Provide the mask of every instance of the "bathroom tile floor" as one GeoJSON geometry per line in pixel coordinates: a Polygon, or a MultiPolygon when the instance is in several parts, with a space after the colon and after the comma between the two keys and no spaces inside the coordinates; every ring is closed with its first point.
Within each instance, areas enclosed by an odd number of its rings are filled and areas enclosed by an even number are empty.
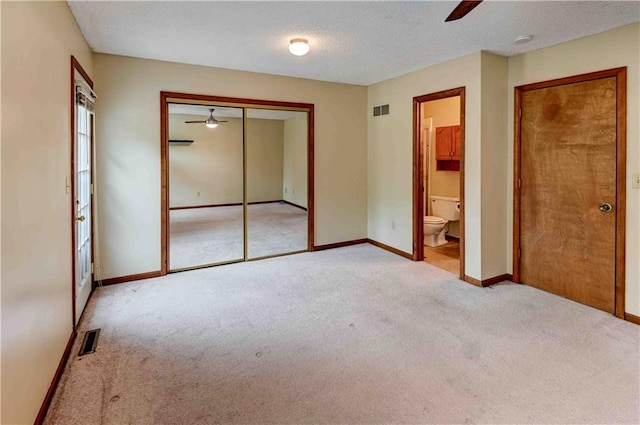
{"type": "Polygon", "coordinates": [[[449,241],[447,244],[439,247],[430,247],[425,245],[424,250],[424,261],[432,265],[454,274],[459,275],[460,270],[459,251],[459,241],[449,241]]]}

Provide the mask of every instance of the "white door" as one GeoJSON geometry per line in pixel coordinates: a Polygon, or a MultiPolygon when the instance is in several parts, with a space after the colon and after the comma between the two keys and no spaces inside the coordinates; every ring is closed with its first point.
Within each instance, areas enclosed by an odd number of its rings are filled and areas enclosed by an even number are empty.
{"type": "Polygon", "coordinates": [[[74,147],[75,169],[75,188],[74,192],[75,218],[75,280],[76,284],[75,293],[75,320],[77,324],[85,307],[92,289],[92,205],[91,201],[92,193],[92,152],[93,108],[92,103],[84,94],[78,93],[76,97],[75,118],[75,140],[74,147]]]}

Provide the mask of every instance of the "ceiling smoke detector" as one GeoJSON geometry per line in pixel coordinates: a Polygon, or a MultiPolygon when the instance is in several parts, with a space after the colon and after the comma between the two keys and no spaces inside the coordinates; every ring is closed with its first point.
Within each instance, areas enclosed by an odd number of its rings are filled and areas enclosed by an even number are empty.
{"type": "Polygon", "coordinates": [[[519,35],[514,39],[514,43],[517,44],[523,44],[529,42],[533,39],[533,35],[519,35]]]}

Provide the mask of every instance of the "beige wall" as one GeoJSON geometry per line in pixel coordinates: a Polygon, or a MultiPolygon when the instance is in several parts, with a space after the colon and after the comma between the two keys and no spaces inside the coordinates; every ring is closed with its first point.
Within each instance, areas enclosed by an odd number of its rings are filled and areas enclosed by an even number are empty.
{"type": "Polygon", "coordinates": [[[170,207],[176,207],[236,203],[243,202],[243,128],[242,119],[228,119],[228,123],[222,124],[212,130],[201,124],[185,124],[184,120],[203,120],[201,116],[169,114],[169,139],[193,140],[192,145],[177,145],[169,144],[169,177],[170,207]]]}
{"type": "Polygon", "coordinates": [[[2,43],[1,47],[2,85],[2,290],[2,333],[1,371],[2,381],[1,420],[2,424],[33,423],[72,332],[71,278],[71,195],[65,192],[65,179],[70,176],[71,139],[70,116],[70,56],[74,54],[87,72],[92,75],[92,58],[91,53],[65,2],[2,2],[2,43]]]}
{"type": "Polygon", "coordinates": [[[505,106],[507,94],[507,62],[505,58],[483,52],[473,54],[370,86],[368,102],[370,110],[374,104],[391,103],[391,115],[380,118],[368,117],[368,187],[369,237],[407,252],[412,253],[412,140],[413,134],[412,97],[465,86],[465,192],[464,196],[465,226],[465,274],[475,279],[484,279],[507,273],[505,248],[502,244],[506,231],[503,226],[506,219],[506,127],[507,119],[505,106]],[[485,249],[494,246],[498,249],[485,249]]]}
{"type": "Polygon", "coordinates": [[[100,247],[103,278],[160,270],[160,142],[159,103],[161,90],[239,97],[311,103],[315,104],[315,224],[317,245],[362,238],[367,236],[366,168],[367,164],[366,124],[365,111],[367,91],[365,87],[308,80],[100,54],[94,56],[96,90],[98,94],[97,113],[98,184],[100,212],[100,247]]]}
{"type": "MultiPolygon", "coordinates": [[[[428,195],[433,196],[460,197],[460,172],[456,171],[437,171],[436,160],[436,128],[440,127],[460,125],[460,96],[422,103],[422,110],[423,118],[433,118],[433,127],[432,140],[429,148],[428,181],[429,188],[428,195]]],[[[453,221],[449,226],[448,234],[459,238],[459,223],[453,221]]],[[[428,215],[433,215],[429,199],[425,200],[428,210],[428,215]]]]}
{"type": "Polygon", "coordinates": [[[482,270],[481,279],[487,279],[511,272],[505,260],[506,252],[502,242],[508,235],[512,235],[511,229],[506,226],[507,218],[507,211],[513,207],[508,204],[506,191],[508,179],[507,166],[507,155],[509,140],[507,136],[508,124],[514,122],[507,119],[508,79],[508,62],[507,58],[488,53],[481,52],[481,91],[482,95],[481,112],[481,136],[482,140],[481,157],[482,188],[481,221],[482,270]]]}
{"type": "Polygon", "coordinates": [[[416,96],[458,87],[466,86],[466,123],[465,146],[466,151],[465,192],[466,229],[465,233],[466,253],[466,274],[475,278],[481,278],[481,193],[480,189],[481,173],[481,115],[480,82],[481,53],[476,53],[373,85],[368,88],[368,220],[369,238],[376,240],[406,252],[412,253],[412,164],[413,124],[412,99],[416,96]],[[390,115],[373,118],[371,112],[373,105],[390,103],[390,115]]]}
{"type": "MultiPolygon", "coordinates": [[[[234,118],[223,118],[229,122],[221,124],[216,129],[210,129],[202,124],[185,124],[185,120],[203,120],[201,116],[169,114],[169,135],[170,139],[195,141],[190,145],[177,145],[169,144],[170,196],[170,207],[213,205],[243,202],[243,127],[242,119],[234,118]]],[[[247,119],[247,156],[248,202],[279,200],[283,198],[283,170],[284,120],[247,119]]]]}
{"type": "Polygon", "coordinates": [[[283,200],[284,120],[256,119],[247,119],[247,196],[248,202],[283,200]]]}
{"type": "Polygon", "coordinates": [[[293,117],[284,121],[284,154],[283,199],[290,202],[303,207],[307,208],[307,188],[308,184],[307,167],[307,154],[308,138],[307,113],[296,113],[293,117]]]}
{"type": "MultiPolygon", "coordinates": [[[[626,66],[628,74],[627,103],[628,110],[627,121],[627,163],[626,284],[626,311],[635,315],[640,315],[640,190],[632,188],[631,174],[640,173],[640,135],[639,131],[640,113],[639,97],[640,89],[640,24],[637,23],[599,34],[509,58],[508,122],[513,123],[513,87],[525,84],[618,67],[626,66]]],[[[513,128],[511,124],[508,128],[508,167],[507,208],[506,212],[508,230],[512,228],[513,216],[511,207],[513,200],[513,128]]],[[[512,240],[510,230],[506,236],[506,260],[510,270],[512,267],[512,240]]]]}

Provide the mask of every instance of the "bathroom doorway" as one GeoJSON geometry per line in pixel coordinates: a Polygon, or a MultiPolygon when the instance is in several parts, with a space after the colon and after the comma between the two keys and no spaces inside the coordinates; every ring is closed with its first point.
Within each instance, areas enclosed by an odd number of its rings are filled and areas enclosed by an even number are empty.
{"type": "Polygon", "coordinates": [[[423,261],[457,275],[464,280],[464,128],[465,93],[464,87],[450,90],[414,97],[414,260],[423,261]]]}

